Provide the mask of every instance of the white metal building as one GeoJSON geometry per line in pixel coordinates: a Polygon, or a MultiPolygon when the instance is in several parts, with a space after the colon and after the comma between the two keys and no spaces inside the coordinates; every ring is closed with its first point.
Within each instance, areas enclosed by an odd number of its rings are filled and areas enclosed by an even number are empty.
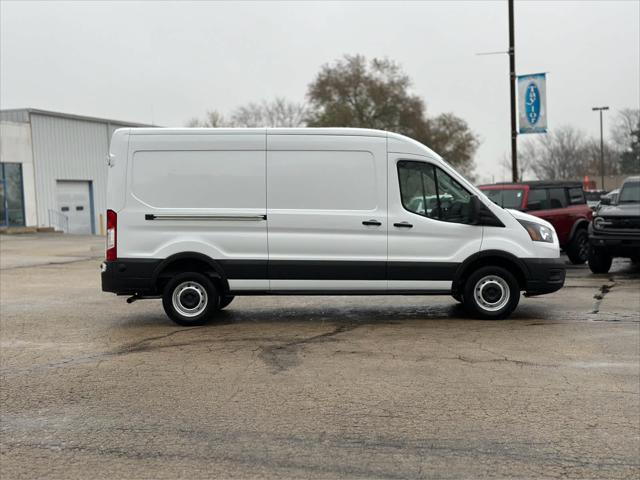
{"type": "Polygon", "coordinates": [[[17,109],[13,110],[0,110],[0,227],[26,226],[51,227],[71,233],[96,234],[103,232],[106,195],[107,170],[106,161],[108,155],[110,138],[115,129],[125,127],[150,126],[141,124],[32,109],[17,109]]]}

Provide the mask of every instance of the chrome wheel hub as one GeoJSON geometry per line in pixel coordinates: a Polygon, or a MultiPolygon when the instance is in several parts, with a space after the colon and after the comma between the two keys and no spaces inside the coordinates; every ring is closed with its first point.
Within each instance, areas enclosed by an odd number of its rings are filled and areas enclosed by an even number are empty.
{"type": "Polygon", "coordinates": [[[477,304],[484,310],[491,312],[495,312],[500,310],[506,306],[510,298],[510,290],[506,281],[501,277],[494,275],[489,275],[480,279],[476,284],[474,288],[474,296],[477,304]]]}
{"type": "Polygon", "coordinates": [[[182,315],[186,317],[194,317],[199,315],[206,309],[208,302],[208,296],[204,287],[196,281],[188,281],[180,284],[174,289],[172,296],[172,303],[175,310],[182,315]]]}

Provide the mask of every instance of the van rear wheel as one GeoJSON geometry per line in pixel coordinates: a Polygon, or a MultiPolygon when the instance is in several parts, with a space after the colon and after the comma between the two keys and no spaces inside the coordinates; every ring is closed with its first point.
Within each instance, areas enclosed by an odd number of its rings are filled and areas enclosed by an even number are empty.
{"type": "Polygon", "coordinates": [[[520,289],[516,278],[507,270],[500,267],[487,266],[479,269],[470,275],[465,284],[463,296],[463,305],[470,314],[483,319],[502,319],[508,317],[518,305],[520,297],[520,289]]]}
{"type": "Polygon", "coordinates": [[[179,325],[186,326],[203,325],[215,311],[219,301],[219,295],[213,283],[205,276],[196,272],[186,272],[173,277],[165,286],[162,299],[164,309],[169,318],[179,325]]]}

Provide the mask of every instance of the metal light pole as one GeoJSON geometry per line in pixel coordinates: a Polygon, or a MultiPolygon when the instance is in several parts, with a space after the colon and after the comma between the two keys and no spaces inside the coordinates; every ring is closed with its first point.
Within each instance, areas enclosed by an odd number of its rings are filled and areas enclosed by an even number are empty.
{"type": "Polygon", "coordinates": [[[517,128],[516,101],[516,81],[517,79],[515,71],[515,42],[514,19],[514,0],[508,0],[509,39],[509,51],[498,51],[477,53],[476,55],[488,55],[503,54],[507,53],[509,57],[510,108],[511,118],[511,144],[512,166],[512,181],[516,183],[519,179],[518,170],[517,147],[517,137],[518,133],[517,128]]]}
{"type": "Polygon", "coordinates": [[[510,77],[509,75],[510,87],[511,117],[511,142],[512,164],[512,181],[515,182],[519,181],[518,174],[517,143],[517,137],[516,100],[516,84],[515,61],[515,44],[514,21],[514,0],[508,0],[509,20],[509,43],[510,77]]]}
{"type": "Polygon", "coordinates": [[[600,123],[600,154],[601,186],[602,191],[605,189],[604,184],[604,179],[605,175],[604,171],[604,154],[603,131],[603,111],[610,109],[608,106],[603,106],[601,107],[593,107],[591,111],[599,111],[600,123]]]}

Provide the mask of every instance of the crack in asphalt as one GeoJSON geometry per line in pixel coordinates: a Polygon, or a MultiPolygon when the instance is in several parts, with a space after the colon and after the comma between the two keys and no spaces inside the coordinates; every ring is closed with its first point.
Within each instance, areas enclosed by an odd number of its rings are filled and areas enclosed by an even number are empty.
{"type": "Polygon", "coordinates": [[[301,364],[298,353],[305,345],[313,343],[319,343],[329,341],[333,341],[336,335],[356,329],[363,324],[355,323],[350,323],[337,326],[331,331],[309,337],[298,339],[282,344],[263,347],[259,356],[266,364],[270,366],[274,374],[280,373],[301,364]]]}
{"type": "Polygon", "coordinates": [[[191,328],[183,328],[175,330],[163,335],[148,337],[126,345],[122,346],[116,350],[69,358],[58,361],[35,365],[31,365],[27,367],[21,368],[4,367],[0,369],[0,374],[6,375],[11,373],[17,374],[41,370],[52,369],[63,367],[80,365],[90,363],[97,361],[99,363],[106,359],[126,355],[167,347],[175,347],[193,344],[211,340],[209,339],[198,342],[191,342],[179,344],[175,343],[167,346],[163,345],[154,347],[146,344],[150,342],[170,337],[179,333],[184,333],[199,329],[204,327],[195,327],[191,328]]]}
{"type": "Polygon", "coordinates": [[[206,441],[205,449],[192,448],[187,451],[168,451],[68,443],[28,442],[7,442],[4,447],[8,450],[23,448],[83,454],[92,454],[140,460],[160,459],[169,460],[187,460],[203,462],[228,461],[241,465],[302,470],[312,473],[337,474],[370,478],[406,478],[406,474],[374,464],[362,467],[341,462],[340,452],[355,450],[362,451],[373,457],[377,456],[396,455],[401,452],[405,458],[413,456],[465,456],[471,461],[492,458],[494,462],[507,460],[532,462],[546,469],[550,464],[564,469],[618,467],[636,469],[640,466],[639,462],[612,458],[579,458],[569,452],[562,454],[551,449],[544,449],[546,443],[518,443],[484,442],[480,445],[472,441],[448,440],[429,438],[422,438],[412,441],[383,436],[372,439],[346,435],[327,437],[325,433],[315,438],[307,438],[294,435],[267,434],[271,439],[270,444],[274,442],[285,446],[285,451],[297,451],[304,454],[311,450],[317,450],[320,445],[335,452],[337,456],[332,461],[316,462],[310,461],[306,455],[302,455],[303,461],[299,460],[299,455],[282,458],[274,455],[260,455],[259,451],[235,450],[240,445],[245,445],[250,437],[256,437],[264,444],[265,432],[246,432],[242,435],[217,434],[195,429],[187,432],[175,431],[195,445],[206,441]]]}
{"type": "MultiPolygon", "coordinates": [[[[165,339],[180,333],[183,333],[204,328],[206,325],[202,326],[187,328],[181,328],[165,334],[146,338],[139,340],[130,344],[124,345],[119,349],[111,353],[114,355],[123,355],[145,351],[152,350],[147,344],[156,340],[160,340],[165,339]]],[[[175,347],[175,344],[171,345],[175,347]]]]}
{"type": "MultiPolygon", "coordinates": [[[[106,359],[168,348],[172,348],[219,341],[227,342],[248,341],[257,341],[278,342],[280,338],[266,337],[256,337],[235,339],[213,338],[192,339],[186,342],[175,342],[168,344],[154,344],[154,342],[172,337],[178,334],[189,332],[207,327],[207,325],[189,328],[180,328],[164,334],[144,338],[129,344],[121,346],[115,350],[75,357],[47,363],[20,368],[4,367],[0,369],[0,374],[18,374],[42,370],[86,364],[96,362],[100,363],[106,359]]],[[[301,363],[297,359],[298,351],[306,344],[323,342],[338,334],[352,330],[365,323],[350,323],[337,326],[331,331],[309,337],[297,339],[285,343],[272,346],[259,347],[262,351],[259,356],[266,363],[272,367],[276,374],[301,363]]]]}
{"type": "Polygon", "coordinates": [[[466,363],[474,364],[485,363],[512,363],[521,367],[528,366],[536,367],[553,368],[557,368],[559,365],[549,364],[543,364],[539,363],[520,360],[511,359],[505,356],[500,358],[482,359],[475,359],[467,357],[461,355],[457,355],[456,359],[466,363]]]}
{"type": "Polygon", "coordinates": [[[612,283],[601,285],[597,293],[593,295],[594,300],[591,313],[594,314],[599,313],[600,307],[603,300],[607,293],[608,293],[617,285],[613,277],[608,280],[612,283]]]}
{"type": "Polygon", "coordinates": [[[24,265],[20,265],[5,267],[0,267],[0,272],[9,271],[13,270],[31,268],[62,265],[98,260],[102,257],[98,256],[89,256],[87,257],[76,257],[72,260],[58,261],[53,261],[41,263],[32,264],[24,265]]]}

